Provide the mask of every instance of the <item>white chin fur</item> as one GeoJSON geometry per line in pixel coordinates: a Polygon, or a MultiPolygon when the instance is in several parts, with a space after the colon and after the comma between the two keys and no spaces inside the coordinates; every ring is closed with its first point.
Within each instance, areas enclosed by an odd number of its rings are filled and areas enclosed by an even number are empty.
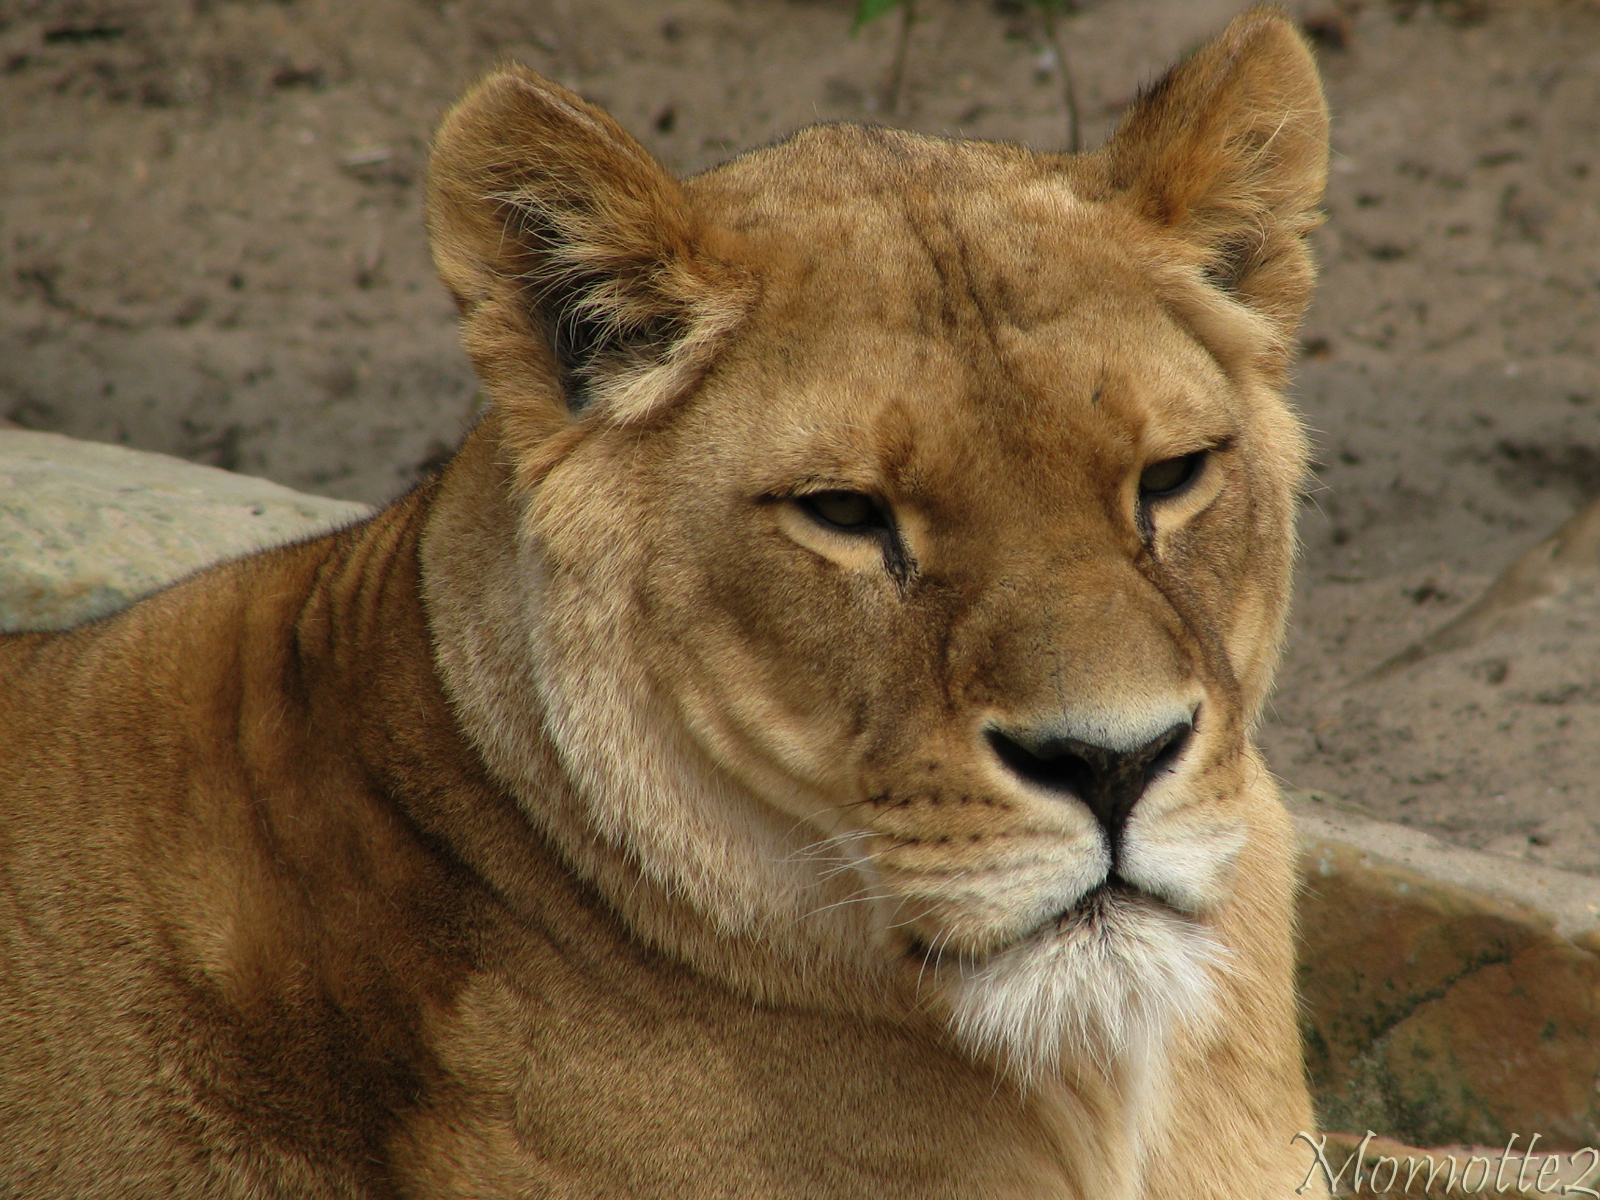
{"type": "Polygon", "coordinates": [[[1151,902],[1103,892],[1062,922],[976,965],[964,967],[954,995],[952,1031],[969,1052],[999,1058],[1024,1086],[1057,1069],[1089,1066],[1136,1085],[1162,1073],[1169,1035],[1177,1024],[1202,1024],[1213,1006],[1213,972],[1225,968],[1227,950],[1207,929],[1151,902]]]}

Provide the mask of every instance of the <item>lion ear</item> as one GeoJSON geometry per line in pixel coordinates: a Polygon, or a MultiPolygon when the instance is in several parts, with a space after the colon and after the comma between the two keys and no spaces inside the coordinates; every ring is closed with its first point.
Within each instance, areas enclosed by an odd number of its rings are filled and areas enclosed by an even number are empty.
{"type": "Polygon", "coordinates": [[[1267,318],[1286,347],[1310,299],[1314,270],[1306,235],[1321,221],[1318,208],[1326,181],[1328,117],[1313,56],[1290,22],[1277,9],[1255,8],[1235,19],[1221,36],[1178,65],[1140,97],[1104,150],[1108,185],[1145,218],[1170,231],[1196,252],[1205,279],[1267,318]]]}
{"type": "Polygon", "coordinates": [[[465,349],[496,403],[513,408],[540,405],[576,413],[593,408],[618,421],[637,420],[658,409],[695,382],[724,338],[748,309],[754,286],[751,274],[731,259],[732,237],[698,220],[677,182],[607,114],[526,69],[514,68],[491,74],[448,112],[435,139],[427,190],[428,225],[435,263],[461,311],[465,349]]]}

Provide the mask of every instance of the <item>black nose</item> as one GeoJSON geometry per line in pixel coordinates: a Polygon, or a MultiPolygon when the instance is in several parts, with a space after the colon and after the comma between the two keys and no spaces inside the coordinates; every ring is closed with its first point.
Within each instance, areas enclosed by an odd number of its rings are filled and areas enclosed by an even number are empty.
{"type": "Polygon", "coordinates": [[[1059,735],[1032,736],[991,729],[987,735],[996,753],[1011,771],[1035,786],[1070,795],[1086,805],[1105,829],[1113,854],[1118,848],[1126,820],[1151,779],[1170,768],[1181,755],[1194,729],[1191,722],[1176,723],[1151,740],[1133,749],[1116,749],[1059,735]]]}

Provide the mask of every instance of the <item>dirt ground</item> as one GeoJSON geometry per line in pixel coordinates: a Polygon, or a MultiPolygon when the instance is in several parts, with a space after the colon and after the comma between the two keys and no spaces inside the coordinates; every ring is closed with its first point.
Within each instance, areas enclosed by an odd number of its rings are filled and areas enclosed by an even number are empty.
{"type": "MultiPolygon", "coordinates": [[[[447,453],[476,403],[447,302],[428,265],[419,206],[428,134],[446,105],[475,76],[501,60],[521,60],[607,106],[673,169],[690,172],[819,119],[883,120],[925,131],[1063,145],[1058,66],[1020,0],[920,0],[898,106],[885,103],[895,18],[850,37],[850,0],[0,0],[0,415],[22,425],[160,450],[335,496],[382,502],[447,453]]],[[[1333,175],[1319,244],[1325,277],[1306,331],[1297,395],[1318,443],[1318,483],[1307,496],[1299,603],[1282,689],[1262,735],[1279,774],[1468,844],[1600,873],[1600,598],[1581,587],[1527,624],[1373,682],[1362,677],[1413,639],[1449,620],[1507,564],[1600,490],[1600,5],[1572,0],[1313,0],[1288,6],[1316,32],[1335,118],[1333,175]]],[[[1101,0],[1065,26],[1089,146],[1102,139],[1140,83],[1245,6],[1237,0],[1101,0]]]]}

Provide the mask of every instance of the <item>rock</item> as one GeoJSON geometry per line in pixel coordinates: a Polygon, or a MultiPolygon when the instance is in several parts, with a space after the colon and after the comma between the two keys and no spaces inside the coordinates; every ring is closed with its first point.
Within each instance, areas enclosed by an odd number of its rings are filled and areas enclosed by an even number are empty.
{"type": "Polygon", "coordinates": [[[316,534],[359,519],[372,511],[367,506],[298,493],[274,483],[160,455],[38,432],[0,427],[0,630],[60,629],[112,613],[136,599],[216,561],[316,534]]]}
{"type": "Polygon", "coordinates": [[[1414,828],[1380,820],[1326,793],[1288,789],[1284,792],[1304,840],[1339,843],[1368,855],[1462,889],[1500,900],[1510,905],[1543,913],[1558,933],[1570,937],[1600,928],[1600,878],[1459,847],[1414,828]]]}
{"type": "Polygon", "coordinates": [[[1509,1136],[1540,1134],[1547,1149],[1574,1149],[1600,1140],[1600,955],[1600,881],[1455,847],[1409,829],[1363,818],[1302,793],[1290,795],[1302,837],[1301,955],[1300,980],[1309,1068],[1323,1128],[1359,1133],[1369,1130],[1419,1147],[1455,1143],[1504,1146],[1509,1136]]]}

